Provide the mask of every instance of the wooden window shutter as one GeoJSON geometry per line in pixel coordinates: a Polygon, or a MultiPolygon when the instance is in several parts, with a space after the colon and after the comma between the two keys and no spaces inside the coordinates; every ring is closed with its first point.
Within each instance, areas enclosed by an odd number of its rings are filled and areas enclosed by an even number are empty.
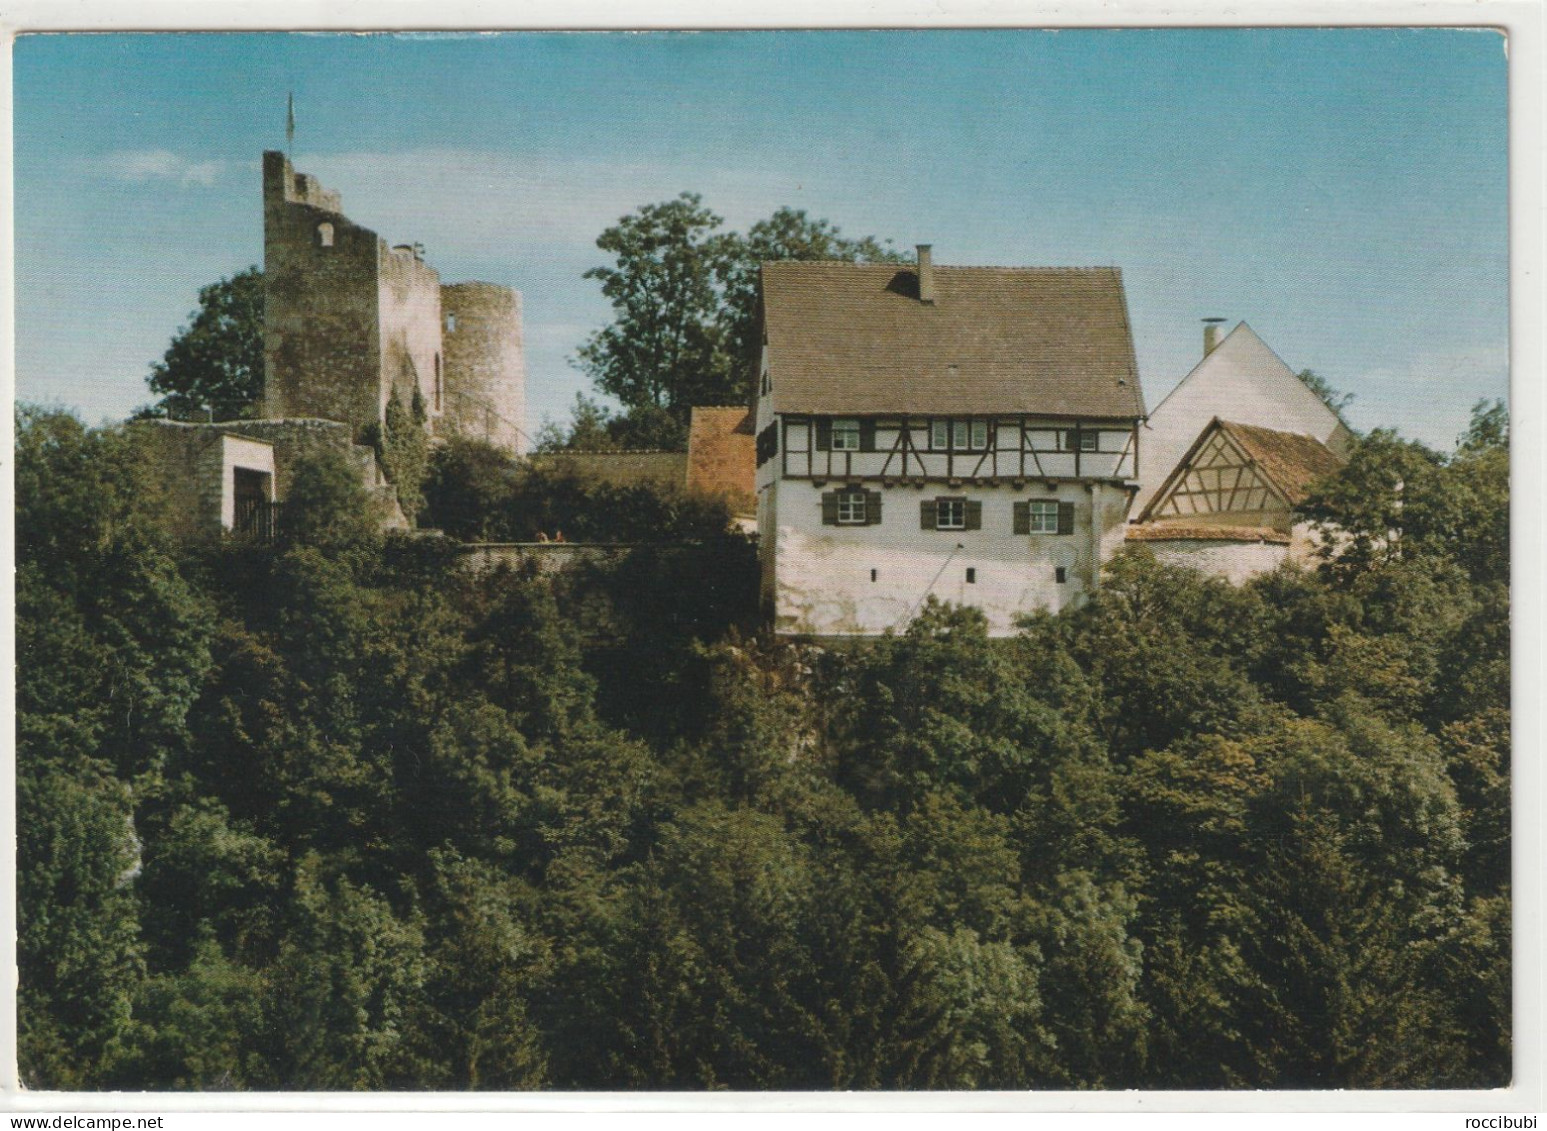
{"type": "Polygon", "coordinates": [[[822,418],[815,421],[815,451],[829,451],[831,446],[832,423],[830,419],[822,418]]]}
{"type": "Polygon", "coordinates": [[[866,491],[866,519],[867,525],[880,525],[882,520],[882,494],[878,491],[866,491]]]}
{"type": "Polygon", "coordinates": [[[1030,503],[1026,501],[1018,501],[1013,503],[1013,533],[1017,535],[1028,535],[1030,531],[1030,503]]]}
{"type": "Polygon", "coordinates": [[[876,448],[876,425],[874,420],[863,419],[859,421],[860,433],[860,451],[865,452],[874,452],[876,448]]]}
{"type": "Polygon", "coordinates": [[[821,497],[822,524],[827,525],[838,525],[838,492],[824,492],[821,497]]]}
{"type": "Polygon", "coordinates": [[[921,529],[928,530],[937,529],[937,520],[938,510],[935,500],[923,500],[920,504],[921,529]]]}
{"type": "Polygon", "coordinates": [[[1058,505],[1058,535],[1072,535],[1074,531],[1074,520],[1075,504],[1061,501],[1058,505]]]}
{"type": "Polygon", "coordinates": [[[967,500],[965,506],[965,530],[980,530],[982,523],[982,501],[967,500]]]}

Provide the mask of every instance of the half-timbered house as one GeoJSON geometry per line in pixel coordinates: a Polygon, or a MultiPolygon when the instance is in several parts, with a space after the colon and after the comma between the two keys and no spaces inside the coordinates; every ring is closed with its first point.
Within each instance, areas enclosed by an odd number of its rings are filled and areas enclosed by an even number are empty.
{"type": "Polygon", "coordinates": [[[1120,272],[1114,268],[998,268],[935,266],[925,245],[915,266],[783,262],[764,264],[761,276],[762,349],[758,372],[756,459],[763,597],[778,633],[805,635],[866,635],[904,627],[929,595],[981,608],[995,634],[1011,633],[1017,616],[1036,609],[1058,610],[1080,602],[1098,583],[1101,563],[1119,547],[1140,471],[1138,427],[1144,408],[1120,272]]]}

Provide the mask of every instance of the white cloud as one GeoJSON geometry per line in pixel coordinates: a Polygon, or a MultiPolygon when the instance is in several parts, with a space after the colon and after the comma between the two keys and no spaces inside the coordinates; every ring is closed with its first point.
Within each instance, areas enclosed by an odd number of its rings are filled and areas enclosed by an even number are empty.
{"type": "Polygon", "coordinates": [[[164,149],[141,150],[117,150],[85,163],[87,172],[129,183],[143,183],[151,181],[170,181],[186,187],[192,185],[211,187],[225,170],[227,163],[222,161],[195,162],[164,149]]]}

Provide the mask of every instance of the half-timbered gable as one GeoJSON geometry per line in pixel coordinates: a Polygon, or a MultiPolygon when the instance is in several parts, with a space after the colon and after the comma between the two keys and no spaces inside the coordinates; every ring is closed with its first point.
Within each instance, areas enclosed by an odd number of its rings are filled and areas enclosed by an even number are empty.
{"type": "Polygon", "coordinates": [[[1344,459],[1316,437],[1217,419],[1212,420],[1152,496],[1128,534],[1128,540],[1142,542],[1165,561],[1196,566],[1238,580],[1274,567],[1287,558],[1304,559],[1312,548],[1310,531],[1296,521],[1296,510],[1315,482],[1340,468],[1344,459]]]}
{"type": "Polygon", "coordinates": [[[1341,467],[1342,459],[1314,437],[1215,419],[1210,423],[1140,515],[1140,522],[1184,520],[1194,524],[1201,520],[1224,524],[1272,526],[1289,532],[1295,509],[1313,482],[1341,467]]]}
{"type": "Polygon", "coordinates": [[[779,632],[852,636],[903,627],[929,595],[981,607],[995,633],[1008,633],[1021,613],[1075,604],[1095,586],[1100,564],[1122,541],[1122,527],[1141,467],[1139,427],[1143,403],[1120,273],[1114,268],[990,268],[935,266],[926,246],[913,266],[786,262],[763,265],[760,314],[763,346],[756,377],[756,459],[764,597],[779,632]]]}
{"type": "Polygon", "coordinates": [[[1336,413],[1243,321],[1220,341],[1211,318],[1205,334],[1203,358],[1152,411],[1140,431],[1146,461],[1139,491],[1134,503],[1135,514],[1142,512],[1213,419],[1217,418],[1314,438],[1336,453],[1346,453],[1354,437],[1336,413]]]}

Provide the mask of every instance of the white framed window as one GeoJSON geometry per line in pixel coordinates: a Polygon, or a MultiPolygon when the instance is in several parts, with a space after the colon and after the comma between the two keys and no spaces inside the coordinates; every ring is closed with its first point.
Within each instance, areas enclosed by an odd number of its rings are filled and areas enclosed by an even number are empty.
{"type": "Polygon", "coordinates": [[[1029,532],[1035,534],[1057,534],[1059,522],[1059,506],[1057,500],[1032,500],[1029,504],[1029,532]]]}
{"type": "Polygon", "coordinates": [[[833,451],[859,451],[861,446],[860,435],[860,422],[856,419],[848,419],[841,418],[832,420],[831,447],[833,451]]]}
{"type": "Polygon", "coordinates": [[[1095,452],[1099,450],[1100,432],[1092,430],[1074,430],[1070,429],[1063,434],[1063,446],[1065,451],[1095,452]]]}
{"type": "Polygon", "coordinates": [[[945,530],[966,530],[966,520],[967,506],[965,498],[943,498],[936,500],[936,529],[945,530]]]}
{"type": "Polygon", "coordinates": [[[969,451],[986,449],[988,442],[988,424],[987,420],[947,419],[932,420],[930,445],[933,450],[969,451]]]}
{"type": "Polygon", "coordinates": [[[867,504],[867,493],[862,489],[841,490],[837,495],[837,524],[842,525],[868,525],[867,504]]]}

